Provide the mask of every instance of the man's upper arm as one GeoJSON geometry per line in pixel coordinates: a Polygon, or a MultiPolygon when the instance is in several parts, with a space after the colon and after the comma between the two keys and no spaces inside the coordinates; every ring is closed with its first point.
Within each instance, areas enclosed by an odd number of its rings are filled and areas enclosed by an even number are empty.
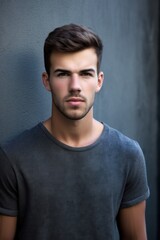
{"type": "Polygon", "coordinates": [[[146,230],[145,215],[145,209],[146,203],[147,202],[143,201],[131,207],[125,208],[120,209],[118,216],[118,226],[120,235],[120,239],[126,240],[130,239],[131,240],[146,240],[147,238],[146,230]]]}
{"type": "Polygon", "coordinates": [[[8,216],[0,215],[0,240],[13,240],[15,235],[16,229],[17,217],[12,217],[8,216]]]}
{"type": "Polygon", "coordinates": [[[15,172],[13,167],[5,152],[0,148],[0,215],[16,217],[18,213],[18,206],[17,202],[18,202],[17,184],[17,180],[15,172]]]}

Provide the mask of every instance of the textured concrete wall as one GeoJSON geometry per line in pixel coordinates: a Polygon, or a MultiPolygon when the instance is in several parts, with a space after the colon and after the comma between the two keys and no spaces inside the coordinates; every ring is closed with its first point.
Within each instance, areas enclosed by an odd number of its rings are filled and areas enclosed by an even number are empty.
{"type": "Polygon", "coordinates": [[[49,31],[60,25],[73,22],[86,25],[92,27],[102,38],[105,46],[102,67],[105,74],[105,83],[101,92],[97,97],[97,101],[95,107],[95,115],[99,120],[104,121],[131,137],[136,139],[140,142],[146,157],[147,166],[151,196],[148,202],[147,211],[147,221],[149,240],[156,239],[157,225],[156,227],[157,209],[157,168],[156,141],[157,123],[156,114],[157,94],[156,90],[157,86],[157,73],[158,64],[157,60],[158,4],[158,0],[120,0],[122,1],[102,0],[97,1],[93,0],[49,0],[45,1],[41,0],[16,0],[8,1],[2,0],[0,3],[0,116],[0,142],[3,142],[19,133],[24,129],[32,126],[50,115],[50,97],[41,84],[41,73],[44,69],[43,64],[43,43],[49,31]]]}

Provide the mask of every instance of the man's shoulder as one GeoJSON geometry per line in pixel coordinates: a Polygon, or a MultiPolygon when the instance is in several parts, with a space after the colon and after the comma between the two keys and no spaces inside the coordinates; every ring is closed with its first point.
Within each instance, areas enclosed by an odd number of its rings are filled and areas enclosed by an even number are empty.
{"type": "Polygon", "coordinates": [[[2,143],[1,148],[8,152],[13,151],[19,151],[26,148],[27,147],[32,146],[36,139],[38,139],[41,133],[41,123],[38,123],[38,124],[29,129],[27,129],[17,135],[13,138],[7,141],[3,144],[2,143]]]}
{"type": "Polygon", "coordinates": [[[123,133],[121,133],[123,132],[119,130],[113,127],[112,127],[109,125],[105,123],[103,123],[105,127],[105,131],[106,130],[109,137],[114,139],[116,141],[122,143],[130,143],[132,144],[136,142],[135,140],[123,133]]]}
{"type": "Polygon", "coordinates": [[[141,156],[142,152],[141,148],[137,140],[134,139],[126,135],[120,131],[104,123],[105,128],[107,132],[106,137],[108,137],[108,143],[110,146],[112,148],[117,151],[124,152],[126,154],[128,154],[135,155],[140,154],[141,156]]]}

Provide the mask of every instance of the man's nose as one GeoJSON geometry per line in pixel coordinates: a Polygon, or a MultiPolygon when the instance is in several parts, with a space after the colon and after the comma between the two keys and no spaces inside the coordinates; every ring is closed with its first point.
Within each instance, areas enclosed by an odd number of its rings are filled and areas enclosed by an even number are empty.
{"type": "Polygon", "coordinates": [[[80,92],[81,91],[81,87],[80,76],[79,78],[78,74],[72,74],[71,79],[70,77],[69,88],[70,93],[71,92],[76,91],[80,92]]]}

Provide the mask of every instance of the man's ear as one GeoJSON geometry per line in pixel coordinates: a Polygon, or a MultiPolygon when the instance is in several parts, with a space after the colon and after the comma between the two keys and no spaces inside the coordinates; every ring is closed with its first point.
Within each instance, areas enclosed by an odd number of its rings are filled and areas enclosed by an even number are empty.
{"type": "Polygon", "coordinates": [[[99,92],[103,84],[104,77],[104,73],[103,72],[99,72],[98,76],[98,80],[97,85],[96,92],[99,92]]]}
{"type": "Polygon", "coordinates": [[[43,72],[42,74],[42,78],[43,84],[46,89],[46,90],[51,91],[50,84],[49,77],[47,73],[48,72],[43,72]]]}

